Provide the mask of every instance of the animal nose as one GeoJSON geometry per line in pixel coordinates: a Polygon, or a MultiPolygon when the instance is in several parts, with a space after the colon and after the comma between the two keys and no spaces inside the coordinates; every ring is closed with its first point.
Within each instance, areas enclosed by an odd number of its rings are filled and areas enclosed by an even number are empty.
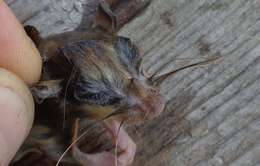
{"type": "Polygon", "coordinates": [[[159,115],[163,112],[165,105],[163,96],[160,94],[158,90],[157,89],[156,94],[153,94],[151,98],[149,103],[148,104],[150,108],[150,112],[154,115],[152,116],[155,117],[159,115]]]}
{"type": "Polygon", "coordinates": [[[155,88],[151,87],[150,86],[148,90],[147,88],[147,95],[143,98],[142,103],[142,110],[147,113],[148,116],[146,117],[149,119],[151,119],[161,114],[164,109],[165,105],[163,96],[161,95],[159,90],[155,88]]]}
{"type": "Polygon", "coordinates": [[[159,95],[159,93],[160,93],[158,89],[154,88],[149,88],[148,91],[151,95],[159,95]]]}

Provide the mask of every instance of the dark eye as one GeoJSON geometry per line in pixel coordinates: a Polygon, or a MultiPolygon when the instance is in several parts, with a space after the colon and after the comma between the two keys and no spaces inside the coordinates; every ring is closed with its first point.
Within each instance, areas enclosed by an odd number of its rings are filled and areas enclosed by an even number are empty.
{"type": "Polygon", "coordinates": [[[77,100],[91,104],[95,104],[104,106],[109,105],[113,105],[119,103],[121,99],[121,97],[117,96],[113,96],[110,94],[106,92],[101,92],[97,93],[77,93],[75,96],[76,99],[77,97],[77,100]]]}
{"type": "Polygon", "coordinates": [[[122,96],[117,93],[111,88],[110,89],[109,85],[104,82],[98,81],[87,81],[85,80],[81,77],[74,81],[73,86],[73,97],[75,102],[79,103],[81,102],[89,104],[95,104],[103,106],[109,105],[113,105],[118,103],[122,100],[123,96],[122,96]]]}

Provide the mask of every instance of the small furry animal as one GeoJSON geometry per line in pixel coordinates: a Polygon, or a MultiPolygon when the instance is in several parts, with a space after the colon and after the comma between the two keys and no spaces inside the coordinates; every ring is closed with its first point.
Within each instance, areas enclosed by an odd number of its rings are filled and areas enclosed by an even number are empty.
{"type": "Polygon", "coordinates": [[[89,7],[94,8],[96,12],[90,12],[82,27],[77,28],[77,30],[47,37],[43,39],[37,30],[32,26],[26,26],[25,29],[28,35],[36,45],[43,59],[43,68],[41,80],[39,83],[31,87],[31,91],[35,99],[36,105],[36,110],[35,121],[31,132],[26,141],[17,154],[11,165],[24,166],[36,166],[69,165],[104,166],[123,166],[130,165],[134,159],[136,148],[135,144],[121,125],[126,124],[137,123],[158,116],[163,110],[165,105],[163,96],[160,93],[158,88],[154,85],[154,81],[161,81],[169,75],[178,71],[194,66],[200,65],[212,61],[210,60],[189,65],[154,79],[146,78],[142,72],[142,58],[137,48],[130,39],[117,35],[116,32],[140,11],[149,4],[149,0],[126,0],[122,1],[118,0],[109,0],[103,1],[89,0],[89,7]]]}
{"type": "Polygon", "coordinates": [[[128,0],[130,1],[108,0],[106,1],[98,1],[96,13],[92,18],[91,26],[85,27],[81,30],[50,36],[44,39],[40,35],[36,28],[32,26],[26,26],[25,29],[39,50],[44,62],[41,80],[38,84],[31,87],[31,90],[37,104],[36,109],[35,123],[29,136],[13,161],[13,165],[73,165],[106,166],[114,165],[125,166],[132,163],[135,155],[136,145],[128,135],[122,126],[123,123],[136,123],[146,119],[150,119],[160,114],[164,108],[164,100],[158,89],[152,86],[151,82],[142,74],[140,67],[142,58],[139,54],[138,48],[128,38],[116,35],[116,31],[125,23],[146,6],[148,1],[128,0]],[[85,142],[81,144],[78,142],[85,142]]]}

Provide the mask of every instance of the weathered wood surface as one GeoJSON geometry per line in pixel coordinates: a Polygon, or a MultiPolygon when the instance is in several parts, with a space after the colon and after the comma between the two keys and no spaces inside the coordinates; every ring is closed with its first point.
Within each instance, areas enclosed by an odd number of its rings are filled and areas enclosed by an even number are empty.
{"type": "MultiPolygon", "coordinates": [[[[186,70],[178,73],[164,81],[161,88],[168,101],[167,109],[162,116],[153,121],[137,127],[132,132],[139,148],[135,165],[160,166],[170,165],[175,166],[220,166],[224,165],[241,166],[260,165],[260,62],[260,0],[153,0],[152,4],[139,16],[121,30],[121,34],[132,38],[139,46],[145,56],[144,61],[144,66],[146,73],[165,72],[179,67],[190,61],[180,58],[195,57],[203,57],[205,52],[200,48],[203,43],[208,43],[212,54],[219,53],[223,58],[221,62],[200,68],[186,70]]],[[[76,27],[80,22],[86,0],[6,0],[6,1],[22,23],[36,25],[44,35],[70,30],[76,27]]]]}

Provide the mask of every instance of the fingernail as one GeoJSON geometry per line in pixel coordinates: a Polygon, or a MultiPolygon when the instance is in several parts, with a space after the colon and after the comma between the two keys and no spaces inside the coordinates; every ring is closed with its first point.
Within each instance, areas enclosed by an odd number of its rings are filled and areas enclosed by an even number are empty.
{"type": "Polygon", "coordinates": [[[0,120],[0,165],[2,166],[8,165],[8,164],[14,156],[16,152],[21,145],[28,133],[28,128],[30,128],[30,124],[27,122],[31,121],[28,118],[28,111],[23,99],[11,89],[4,87],[0,86],[0,115],[1,113],[0,120]]]}

